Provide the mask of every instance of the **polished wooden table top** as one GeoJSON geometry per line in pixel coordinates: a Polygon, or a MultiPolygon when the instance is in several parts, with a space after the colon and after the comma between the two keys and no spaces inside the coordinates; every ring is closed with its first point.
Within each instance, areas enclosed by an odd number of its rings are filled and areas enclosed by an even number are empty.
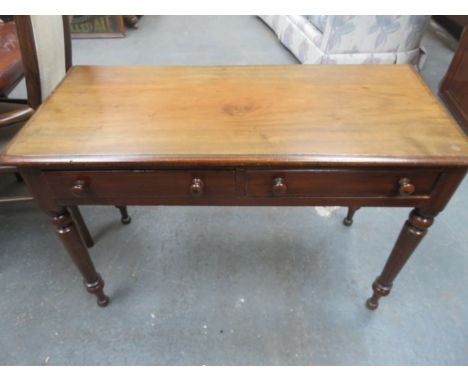
{"type": "Polygon", "coordinates": [[[412,67],[404,65],[291,65],[285,66],[181,67],[133,66],[74,66],[59,87],[21,131],[6,151],[3,161],[19,165],[38,163],[75,165],[132,163],[226,163],[236,165],[247,165],[260,162],[336,164],[343,163],[396,165],[409,164],[467,166],[468,162],[468,141],[460,129],[435,98],[412,67]]]}

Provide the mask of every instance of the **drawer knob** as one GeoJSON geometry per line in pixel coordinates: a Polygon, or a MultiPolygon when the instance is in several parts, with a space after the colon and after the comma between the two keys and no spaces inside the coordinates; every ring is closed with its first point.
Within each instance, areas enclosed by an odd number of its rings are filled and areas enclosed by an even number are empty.
{"type": "Polygon", "coordinates": [[[199,178],[194,178],[190,186],[190,191],[193,196],[198,197],[203,195],[204,187],[204,182],[199,178]]]}
{"type": "Polygon", "coordinates": [[[79,179],[74,182],[72,187],[71,189],[73,194],[80,196],[84,194],[88,191],[89,187],[89,182],[85,180],[81,179],[79,179]]]}
{"type": "Polygon", "coordinates": [[[277,196],[285,194],[287,190],[287,186],[286,186],[284,178],[278,177],[273,180],[273,184],[272,189],[273,194],[277,196]]]}
{"type": "Polygon", "coordinates": [[[399,191],[400,195],[405,196],[407,196],[413,194],[415,191],[415,185],[410,182],[412,181],[408,178],[401,178],[399,182],[399,191]]]}

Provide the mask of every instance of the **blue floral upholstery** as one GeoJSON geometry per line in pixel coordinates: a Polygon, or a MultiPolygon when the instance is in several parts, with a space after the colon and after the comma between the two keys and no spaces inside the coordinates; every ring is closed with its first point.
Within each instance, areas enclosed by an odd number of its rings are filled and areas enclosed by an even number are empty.
{"type": "Polygon", "coordinates": [[[327,15],[311,15],[307,16],[303,16],[308,19],[308,21],[314,25],[320,32],[323,32],[325,28],[327,21],[327,19],[331,16],[327,15]]]}
{"type": "Polygon", "coordinates": [[[318,16],[314,15],[306,16],[284,15],[286,16],[259,16],[277,34],[280,40],[302,63],[315,64],[364,64],[369,63],[394,64],[405,63],[414,64],[419,67],[423,64],[424,52],[420,47],[421,38],[429,18],[425,16],[318,16]]]}

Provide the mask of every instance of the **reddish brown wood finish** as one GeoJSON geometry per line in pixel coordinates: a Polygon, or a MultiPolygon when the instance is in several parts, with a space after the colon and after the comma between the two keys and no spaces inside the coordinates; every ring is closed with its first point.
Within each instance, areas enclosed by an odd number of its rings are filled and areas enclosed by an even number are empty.
{"type": "Polygon", "coordinates": [[[234,171],[177,170],[159,171],[145,171],[57,171],[45,172],[43,176],[57,199],[78,197],[90,201],[98,201],[103,199],[132,197],[136,195],[143,200],[146,199],[150,200],[160,198],[193,198],[193,196],[199,196],[221,198],[228,196],[234,196],[236,191],[234,171]]]}
{"type": "Polygon", "coordinates": [[[285,179],[282,177],[275,177],[272,182],[271,189],[271,194],[275,196],[279,196],[286,195],[288,188],[286,184],[285,179]]]}
{"type": "Polygon", "coordinates": [[[77,206],[72,206],[68,207],[68,211],[69,210],[72,217],[83,240],[88,248],[92,247],[94,246],[94,242],[90,233],[86,225],[79,209],[77,206]]]}
{"type": "Polygon", "coordinates": [[[67,71],[71,68],[72,64],[72,50],[71,41],[70,24],[70,20],[71,16],[65,15],[62,16],[63,22],[64,37],[65,51],[65,61],[66,71],[67,71]]]}
{"type": "Polygon", "coordinates": [[[94,269],[85,245],[66,209],[78,205],[169,205],[296,206],[337,205],[351,207],[347,218],[351,221],[356,208],[368,206],[415,208],[404,227],[383,271],[374,284],[374,293],[367,305],[372,309],[377,307],[379,298],[389,293],[393,281],[424,235],[432,220],[445,206],[465,175],[468,164],[468,144],[465,137],[417,76],[407,68],[385,67],[299,67],[136,68],[75,68],[8,150],[4,162],[20,166],[22,175],[42,209],[51,211],[63,242],[84,277],[88,290],[96,294],[101,305],[108,301],[102,290],[103,282],[94,269]],[[44,138],[55,140],[52,147],[44,138]],[[82,89],[90,89],[85,98],[82,89]]]}
{"type": "Polygon", "coordinates": [[[273,195],[287,197],[328,196],[396,196],[401,195],[401,182],[403,181],[413,185],[413,192],[404,193],[403,196],[413,195],[418,196],[429,195],[441,172],[427,170],[427,171],[400,169],[396,171],[360,171],[351,169],[347,170],[339,170],[328,169],[324,170],[295,171],[287,170],[247,171],[247,194],[251,196],[268,197],[273,195]],[[275,192],[274,180],[281,180],[282,192],[275,192]]]}
{"type": "Polygon", "coordinates": [[[393,281],[420,242],[426,234],[428,229],[433,223],[433,217],[423,215],[419,209],[415,209],[411,213],[403,228],[386,264],[380,276],[375,281],[372,286],[374,292],[371,298],[368,299],[366,304],[369,309],[373,310],[377,308],[379,299],[389,294],[393,283],[393,281]]]}
{"type": "Polygon", "coordinates": [[[8,95],[23,77],[23,71],[20,50],[16,31],[16,27],[14,23],[0,23],[0,97],[2,98],[8,95]]]}
{"type": "MultiPolygon", "coordinates": [[[[13,43],[18,46],[14,46],[15,52],[9,52],[18,56],[16,65],[19,65],[20,74],[16,81],[17,83],[23,76],[23,66],[26,73],[26,85],[28,93],[28,100],[21,100],[3,99],[0,103],[0,128],[23,123],[30,119],[34,113],[34,109],[38,108],[42,101],[37,53],[35,49],[33,31],[30,16],[15,16],[16,23],[7,26],[0,24],[0,30],[6,27],[13,28],[16,37],[16,29],[18,29],[18,35],[13,43]]],[[[68,22],[65,21],[67,16],[63,16],[64,24],[65,58],[67,71],[71,67],[72,63],[71,42],[68,22]]],[[[0,203],[16,202],[20,201],[31,200],[31,197],[1,197],[0,203]]],[[[11,55],[7,55],[0,45],[0,68],[2,59],[10,59],[11,55]]],[[[9,166],[5,172],[15,173],[18,178],[18,175],[16,166],[9,166]]],[[[0,87],[2,87],[2,80],[0,74],[0,87]]],[[[15,82],[9,86],[16,86],[15,82]]]]}
{"type": "Polygon", "coordinates": [[[401,178],[398,183],[399,187],[398,191],[400,195],[405,196],[411,195],[415,193],[416,187],[414,183],[411,179],[407,178],[401,178]]]}
{"type": "Polygon", "coordinates": [[[349,166],[367,166],[466,167],[468,163],[468,143],[459,128],[416,73],[407,65],[287,65],[283,66],[240,66],[234,67],[74,66],[54,93],[8,148],[3,160],[16,165],[75,168],[144,169],[171,167],[175,168],[212,166],[297,168],[349,166]]]}
{"type": "Polygon", "coordinates": [[[467,135],[468,133],[468,28],[466,28],[462,34],[459,45],[440,87],[440,95],[467,135]]]}
{"type": "MultiPolygon", "coordinates": [[[[434,217],[443,209],[465,175],[466,169],[443,169],[425,170],[407,169],[402,173],[411,175],[417,185],[423,185],[425,196],[401,196],[398,191],[398,176],[394,176],[401,168],[384,171],[386,175],[391,174],[396,183],[393,195],[389,196],[387,187],[383,187],[381,196],[375,195],[364,192],[361,198],[351,186],[351,196],[342,195],[341,199],[324,192],[321,196],[315,192],[315,188],[331,187],[328,179],[322,184],[323,171],[319,171],[319,182],[314,177],[314,171],[307,172],[308,180],[313,180],[314,187],[309,190],[315,197],[308,197],[305,191],[301,191],[301,196],[291,197],[277,196],[273,191],[262,197],[248,195],[248,185],[255,175],[268,173],[272,181],[269,185],[270,189],[279,184],[284,185],[285,179],[277,178],[274,174],[285,173],[281,170],[269,170],[265,172],[247,168],[222,171],[209,169],[169,171],[91,171],[90,193],[94,192],[91,185],[98,178],[99,199],[93,200],[94,196],[77,196],[69,192],[78,174],[73,171],[42,171],[38,169],[22,169],[22,174],[41,206],[48,211],[53,207],[54,222],[59,228],[59,233],[66,247],[83,276],[88,290],[98,295],[98,303],[102,306],[106,304],[107,298],[102,291],[103,281],[95,272],[77,227],[64,209],[58,209],[57,205],[67,205],[92,203],[117,205],[120,210],[132,198],[133,204],[202,205],[335,205],[354,205],[349,212],[345,222],[351,220],[354,213],[360,206],[418,206],[405,224],[386,265],[382,273],[373,284],[374,295],[366,302],[369,309],[377,308],[379,298],[388,295],[395,278],[424,236],[434,217]],[[213,179],[220,190],[229,190],[221,195],[192,195],[190,189],[195,184],[199,185],[203,176],[206,180],[207,191],[213,179]],[[139,189],[146,184],[147,189],[139,193],[133,185],[123,189],[115,186],[122,184],[132,184],[134,180],[139,189]],[[151,195],[151,187],[156,195],[162,191],[165,197],[151,195]],[[67,200],[59,199],[62,192],[66,194],[67,200]]],[[[370,180],[375,175],[381,180],[382,171],[379,167],[376,171],[368,170],[370,180]]],[[[78,214],[73,212],[75,223],[80,226],[78,214]]],[[[81,231],[81,235],[86,241],[86,232],[81,231]]],[[[372,182],[367,182],[371,191],[373,187],[372,182]]],[[[358,170],[360,180],[364,171],[358,170]]],[[[123,211],[122,217],[128,217],[127,212],[123,211]]],[[[341,169],[338,171],[348,174],[347,170],[341,169]]],[[[343,188],[347,190],[347,184],[343,182],[343,188]]],[[[79,178],[83,176],[83,172],[78,172],[79,178]]],[[[350,174],[355,171],[349,168],[350,174]]]]}
{"type": "Polygon", "coordinates": [[[36,49],[34,42],[34,35],[31,20],[29,16],[15,16],[15,23],[17,27],[20,46],[25,74],[27,92],[28,94],[28,103],[33,109],[37,109],[42,102],[42,98],[39,73],[39,66],[36,49]]]}
{"type": "Polygon", "coordinates": [[[82,240],[75,224],[68,211],[64,207],[63,209],[49,212],[51,216],[51,222],[56,228],[58,235],[84,279],[84,283],[88,292],[96,296],[98,305],[103,307],[109,304],[109,297],[105,295],[103,290],[104,286],[104,282],[100,276],[96,271],[86,248],[82,240]]]}
{"type": "Polygon", "coordinates": [[[379,299],[389,294],[391,290],[394,280],[427,232],[427,230],[433,223],[435,216],[443,210],[453,194],[465,176],[466,171],[451,171],[444,174],[438,183],[432,194],[431,200],[425,208],[416,208],[410,214],[408,219],[404,225],[391,253],[380,276],[374,282],[372,286],[373,290],[373,295],[367,300],[366,305],[369,309],[374,310],[378,307],[379,299]]]}

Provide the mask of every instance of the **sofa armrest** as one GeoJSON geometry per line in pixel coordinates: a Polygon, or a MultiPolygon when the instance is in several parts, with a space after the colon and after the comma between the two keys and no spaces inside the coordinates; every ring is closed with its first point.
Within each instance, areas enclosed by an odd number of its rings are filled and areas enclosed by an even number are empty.
{"type": "Polygon", "coordinates": [[[327,18],[321,48],[326,54],[335,53],[374,53],[401,52],[413,50],[418,48],[425,28],[429,18],[425,16],[332,16],[327,18]]]}

